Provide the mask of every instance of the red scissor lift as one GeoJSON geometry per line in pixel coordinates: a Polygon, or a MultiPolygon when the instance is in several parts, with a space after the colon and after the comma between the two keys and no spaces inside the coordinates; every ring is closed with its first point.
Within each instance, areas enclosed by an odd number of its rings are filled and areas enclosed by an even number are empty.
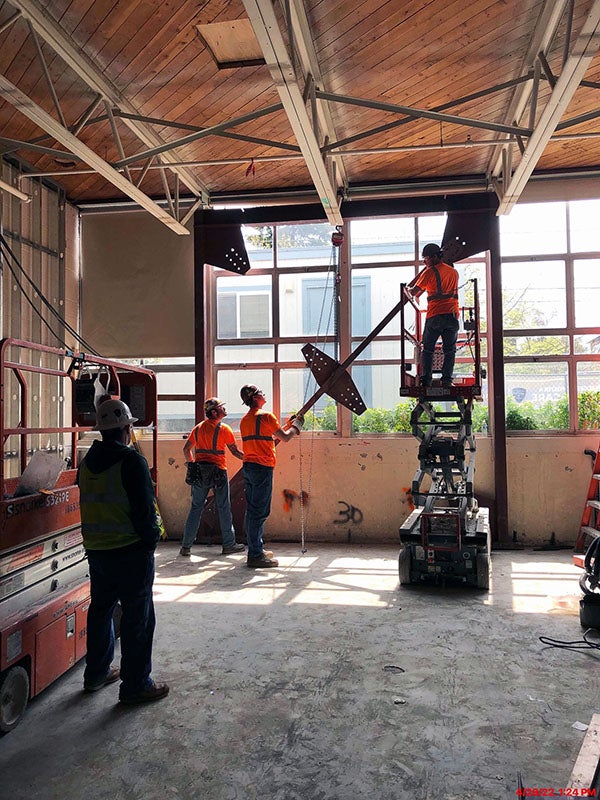
{"type": "Polygon", "coordinates": [[[491,542],[488,509],[479,508],[474,492],[475,455],[476,447],[472,426],[473,401],[482,399],[479,312],[477,283],[474,279],[472,288],[473,304],[461,307],[461,330],[458,337],[454,385],[445,388],[434,374],[441,372],[443,357],[442,349],[438,345],[434,357],[432,386],[425,388],[420,386],[420,353],[424,315],[402,285],[401,326],[401,380],[400,395],[418,399],[411,416],[412,433],[419,441],[419,467],[413,479],[411,489],[415,507],[400,529],[401,550],[399,557],[400,583],[407,584],[432,579],[438,581],[453,578],[481,588],[489,588],[491,542]]]}
{"type": "Polygon", "coordinates": [[[151,473],[156,484],[157,444],[157,379],[152,371],[101,358],[12,339],[0,340],[0,438],[3,443],[3,457],[0,461],[0,733],[7,733],[18,724],[30,698],[36,696],[82,657],[86,650],[86,623],[89,604],[89,580],[80,527],[79,490],[75,483],[79,454],[84,455],[88,447],[77,449],[80,435],[91,430],[95,420],[94,400],[99,390],[128,402],[141,427],[153,426],[151,473]],[[47,465],[33,467],[36,452],[59,465],[48,486],[47,465]]]}

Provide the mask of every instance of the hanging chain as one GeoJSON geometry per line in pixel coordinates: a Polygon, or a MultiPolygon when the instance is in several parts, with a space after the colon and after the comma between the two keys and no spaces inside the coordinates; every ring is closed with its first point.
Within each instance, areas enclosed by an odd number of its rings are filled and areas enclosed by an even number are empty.
{"type": "MultiPolygon", "coordinates": [[[[310,496],[312,481],[312,469],[314,450],[314,412],[313,414],[313,426],[311,430],[310,447],[308,462],[308,478],[305,493],[304,488],[304,457],[302,443],[302,437],[299,438],[299,483],[301,530],[301,551],[303,555],[307,552],[306,543],[307,503],[310,496]]],[[[332,298],[323,340],[323,345],[329,330],[337,296],[339,291],[339,280],[338,265],[336,256],[337,248],[332,244],[330,259],[323,296],[315,340],[315,345],[319,344],[319,338],[329,284],[330,274],[335,274],[332,290],[332,298]]],[[[307,401],[309,385],[312,374],[311,368],[312,361],[308,363],[309,372],[304,389],[303,404],[307,401]]]]}

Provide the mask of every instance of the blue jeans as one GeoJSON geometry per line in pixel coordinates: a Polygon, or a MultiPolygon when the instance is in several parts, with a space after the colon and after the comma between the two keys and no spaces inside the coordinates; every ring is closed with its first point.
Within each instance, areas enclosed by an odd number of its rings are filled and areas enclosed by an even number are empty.
{"type": "Polygon", "coordinates": [[[248,552],[248,559],[260,557],[263,552],[263,536],[264,524],[270,513],[272,494],[274,468],[251,462],[243,462],[243,473],[245,493],[247,508],[246,507],[245,523],[248,552]]]}
{"type": "Polygon", "coordinates": [[[121,641],[121,695],[128,696],[136,694],[151,685],[151,659],[155,617],[152,594],[155,567],[154,553],[141,549],[87,550],[90,574],[91,600],[87,620],[87,649],[84,682],[91,683],[102,678],[107,674],[114,656],[114,638],[113,615],[116,604],[120,600],[122,608],[120,631],[121,641]]]}
{"type": "Polygon", "coordinates": [[[182,543],[182,547],[191,547],[195,539],[204,507],[209,491],[213,489],[221,532],[223,548],[232,547],[235,543],[235,532],[233,526],[231,509],[229,484],[227,478],[227,473],[223,470],[218,470],[219,473],[223,473],[218,480],[204,483],[195,483],[191,485],[191,492],[192,502],[185,525],[182,543]]]}
{"type": "Polygon", "coordinates": [[[442,370],[442,380],[447,381],[451,380],[454,367],[456,348],[459,326],[459,319],[453,314],[441,314],[426,319],[422,336],[421,375],[422,380],[430,382],[432,378],[434,350],[439,337],[441,336],[444,356],[442,370]]]}

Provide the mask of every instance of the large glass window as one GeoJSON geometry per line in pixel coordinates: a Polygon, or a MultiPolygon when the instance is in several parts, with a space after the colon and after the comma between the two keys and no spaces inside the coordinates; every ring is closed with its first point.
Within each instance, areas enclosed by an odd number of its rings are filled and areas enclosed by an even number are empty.
{"type": "Polygon", "coordinates": [[[566,362],[551,362],[547,363],[506,363],[505,368],[506,419],[507,430],[569,429],[568,398],[569,391],[568,380],[568,367],[566,362]]]}
{"type": "Polygon", "coordinates": [[[574,203],[555,203],[518,206],[501,223],[503,306],[507,425],[508,430],[586,430],[598,427],[598,412],[594,409],[600,406],[600,320],[597,309],[600,298],[600,239],[596,232],[600,201],[583,201],[574,203]],[[586,258],[573,257],[574,252],[586,254],[586,258]]]}
{"type": "Polygon", "coordinates": [[[573,269],[574,279],[575,324],[578,328],[597,327],[600,321],[600,279],[600,259],[575,260],[573,269]]]}
{"type": "Polygon", "coordinates": [[[569,203],[570,234],[570,248],[572,253],[585,252],[596,252],[600,250],[600,235],[598,229],[598,221],[600,217],[600,200],[586,200],[569,203]]]}
{"type": "Polygon", "coordinates": [[[301,267],[328,265],[331,261],[331,236],[333,229],[329,224],[312,224],[282,225],[276,227],[277,245],[277,265],[279,269],[301,267]]]}
{"type": "Polygon", "coordinates": [[[217,282],[217,339],[249,339],[269,337],[271,333],[271,284],[270,277],[256,276],[244,276],[243,282],[240,278],[218,277],[217,282]]]}
{"type": "Polygon", "coordinates": [[[503,302],[503,321],[505,329],[520,329],[564,327],[566,322],[565,263],[545,261],[543,262],[526,262],[504,263],[502,267],[503,302]]]}
{"type": "MultiPolygon", "coordinates": [[[[210,327],[214,335],[212,381],[215,391],[225,399],[238,396],[242,383],[258,383],[268,393],[268,406],[283,420],[316,392],[319,386],[301,350],[308,342],[332,358],[341,361],[340,350],[351,353],[392,311],[396,312],[374,340],[360,354],[349,371],[368,411],[353,422],[354,431],[380,433],[409,432],[410,402],[399,400],[401,344],[399,304],[402,284],[408,284],[422,267],[420,252],[426,242],[441,242],[446,221],[445,213],[420,216],[352,221],[348,226],[350,265],[342,268],[338,263],[341,251],[331,247],[332,226],[323,223],[250,227],[243,229],[253,271],[242,278],[213,269],[215,319],[210,327]],[[351,307],[343,308],[348,297],[351,307]]],[[[473,305],[473,277],[479,280],[482,317],[485,326],[485,260],[478,258],[460,265],[460,305],[473,305]]],[[[308,417],[309,426],[324,431],[336,430],[342,416],[331,398],[324,394],[315,404],[308,417]]],[[[456,364],[458,373],[468,369],[460,353],[456,364]]],[[[410,343],[407,347],[408,358],[417,361],[418,355],[410,343]]],[[[415,330],[416,316],[411,309],[407,325],[415,330]]],[[[232,406],[229,418],[235,423],[232,406]]]]}
{"type": "Polygon", "coordinates": [[[565,253],[567,248],[566,213],[565,203],[542,203],[534,204],[516,205],[509,215],[500,217],[501,250],[503,257],[518,255],[526,255],[537,256],[544,254],[565,253]]]}
{"type": "MultiPolygon", "coordinates": [[[[283,419],[303,405],[319,386],[301,354],[304,344],[311,343],[333,358],[341,360],[339,349],[351,353],[400,301],[400,284],[409,282],[421,267],[420,252],[424,243],[441,242],[446,222],[445,213],[397,218],[354,220],[346,228],[350,260],[349,268],[336,266],[340,253],[331,247],[331,226],[323,223],[267,226],[246,229],[244,234],[251,253],[252,273],[242,277],[214,271],[213,376],[214,391],[228,399],[238,397],[242,383],[257,383],[268,393],[268,406],[283,419]]],[[[600,370],[600,324],[596,310],[600,301],[600,249],[594,229],[600,200],[577,203],[554,203],[517,206],[508,217],[501,218],[502,286],[507,422],[508,430],[571,430],[597,427],[592,409],[600,370]]],[[[359,433],[409,431],[407,412],[412,403],[399,400],[400,315],[394,316],[351,366],[352,377],[369,410],[352,421],[353,429],[359,433]]],[[[478,280],[482,359],[487,360],[487,261],[479,255],[458,264],[460,307],[474,305],[474,279],[478,280]]],[[[346,412],[339,414],[334,402],[324,394],[310,413],[310,424],[321,430],[334,430],[346,412]]],[[[458,351],[455,372],[461,376],[473,368],[469,352],[458,351]]],[[[487,413],[485,400],[474,413],[474,426],[484,425],[487,413]]],[[[409,344],[409,358],[417,362],[419,356],[409,344]]]]}
{"type": "Polygon", "coordinates": [[[269,226],[254,227],[245,225],[241,228],[251,268],[256,269],[272,268],[274,261],[274,235],[273,228],[269,226]]]}
{"type": "Polygon", "coordinates": [[[351,222],[350,228],[351,236],[351,259],[353,264],[397,262],[406,260],[413,261],[415,257],[415,220],[411,217],[406,218],[355,220],[351,222]]]}

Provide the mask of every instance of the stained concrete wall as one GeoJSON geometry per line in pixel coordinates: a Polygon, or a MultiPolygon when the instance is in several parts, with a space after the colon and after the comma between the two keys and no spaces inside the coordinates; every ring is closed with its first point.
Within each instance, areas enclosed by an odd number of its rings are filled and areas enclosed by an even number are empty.
{"type": "MultiPolygon", "coordinates": [[[[266,540],[300,541],[302,520],[299,500],[300,482],[310,496],[305,516],[305,534],[308,541],[385,543],[398,541],[398,528],[411,509],[406,493],[418,465],[417,455],[418,443],[413,437],[365,437],[348,439],[314,436],[304,431],[301,438],[279,446],[272,511],[266,526],[266,540]],[[284,490],[295,493],[290,503],[285,503],[284,490]]],[[[517,532],[518,541],[528,545],[540,545],[548,542],[553,532],[559,542],[571,544],[575,541],[590,480],[592,462],[583,449],[598,449],[598,436],[554,436],[545,437],[510,437],[508,442],[509,530],[517,532]]],[[[159,501],[170,538],[180,538],[189,505],[189,490],[184,481],[183,440],[179,439],[161,439],[159,446],[159,501]]],[[[480,505],[493,504],[493,474],[491,438],[477,438],[475,486],[480,505]]],[[[229,466],[230,478],[239,468],[240,462],[232,457],[229,466]]]]}

